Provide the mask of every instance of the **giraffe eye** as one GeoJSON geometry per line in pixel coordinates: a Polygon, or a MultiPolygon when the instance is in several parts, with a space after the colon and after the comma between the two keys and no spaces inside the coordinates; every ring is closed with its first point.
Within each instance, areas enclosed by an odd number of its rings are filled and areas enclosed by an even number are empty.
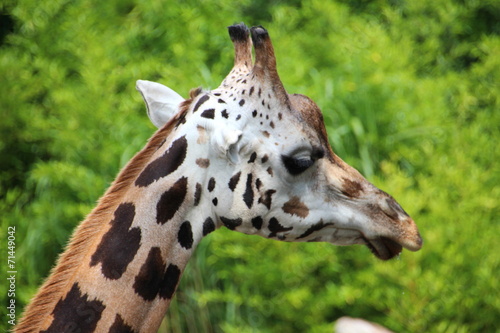
{"type": "Polygon", "coordinates": [[[288,172],[293,175],[297,175],[303,172],[308,169],[308,168],[314,164],[314,160],[310,158],[297,158],[283,155],[282,158],[283,163],[288,172]]]}
{"type": "Polygon", "coordinates": [[[293,156],[282,155],[282,161],[285,167],[290,174],[295,176],[301,174],[314,164],[316,160],[321,159],[324,155],[324,151],[320,148],[315,148],[310,155],[297,154],[293,156]]]}

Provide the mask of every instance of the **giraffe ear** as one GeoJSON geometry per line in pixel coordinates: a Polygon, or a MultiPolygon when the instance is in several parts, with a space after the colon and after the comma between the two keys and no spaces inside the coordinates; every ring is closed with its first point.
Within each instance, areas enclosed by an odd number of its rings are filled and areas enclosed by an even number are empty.
{"type": "Polygon", "coordinates": [[[136,84],[136,88],[141,94],[147,107],[148,116],[153,124],[158,128],[163,127],[178,111],[179,104],[184,101],[184,98],[171,89],[161,84],[154,82],[142,80],[138,80],[136,84]]]}

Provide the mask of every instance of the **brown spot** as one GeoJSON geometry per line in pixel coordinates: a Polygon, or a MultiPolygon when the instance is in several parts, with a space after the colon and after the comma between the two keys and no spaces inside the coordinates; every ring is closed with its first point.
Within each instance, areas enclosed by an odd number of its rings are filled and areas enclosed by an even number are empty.
{"type": "Polygon", "coordinates": [[[207,109],[202,112],[201,117],[203,117],[209,119],[214,119],[215,111],[215,109],[211,108],[212,109],[207,109]]]}
{"type": "Polygon", "coordinates": [[[197,160],[196,158],[196,163],[199,167],[204,168],[208,168],[210,164],[210,160],[209,159],[199,158],[197,160]]]}
{"type": "Polygon", "coordinates": [[[270,189],[272,190],[268,190],[259,198],[258,203],[260,203],[264,205],[269,209],[270,209],[272,202],[272,196],[275,192],[276,194],[276,190],[270,189]]]}
{"type": "Polygon", "coordinates": [[[267,171],[269,175],[273,176],[273,169],[270,167],[268,167],[266,171],[267,171]]]}
{"type": "Polygon", "coordinates": [[[291,215],[295,215],[300,217],[303,218],[307,217],[309,213],[309,210],[307,206],[303,203],[300,200],[297,196],[294,196],[287,202],[283,205],[282,210],[286,213],[291,215]]]}
{"type": "Polygon", "coordinates": [[[209,180],[207,188],[209,192],[212,192],[215,188],[216,182],[214,178],[215,177],[211,177],[209,180]]]}
{"type": "Polygon", "coordinates": [[[257,177],[255,184],[257,190],[260,190],[260,188],[262,185],[262,181],[258,178],[257,177]]]}
{"type": "Polygon", "coordinates": [[[194,202],[194,206],[197,206],[199,204],[201,196],[202,189],[202,185],[199,183],[198,182],[195,186],[194,202]]]}
{"type": "Polygon", "coordinates": [[[90,297],[86,294],[82,294],[79,284],[75,282],[69,292],[65,295],[64,299],[59,299],[52,313],[53,321],[46,331],[41,331],[41,333],[79,332],[84,333],[89,333],[94,332],[98,322],[101,318],[102,312],[106,307],[100,300],[90,300],[90,297]]]}
{"type": "Polygon", "coordinates": [[[247,176],[246,189],[243,195],[243,199],[248,208],[251,208],[253,203],[254,195],[252,187],[252,179],[253,175],[252,174],[248,174],[247,176]]]}
{"type": "Polygon", "coordinates": [[[173,294],[174,294],[182,273],[178,266],[174,265],[175,264],[171,264],[167,267],[159,292],[159,296],[164,299],[168,299],[172,298],[173,294]]]}
{"type": "Polygon", "coordinates": [[[270,133],[267,131],[261,131],[262,134],[267,138],[271,137],[270,136],[270,133]]]}
{"type": "Polygon", "coordinates": [[[181,206],[187,193],[187,177],[182,177],[169,189],[162,194],[158,202],[156,207],[157,211],[156,219],[158,224],[164,224],[172,218],[181,206]]]}
{"type": "Polygon", "coordinates": [[[263,220],[261,216],[256,216],[258,217],[252,218],[251,222],[253,227],[258,230],[260,230],[263,224],[263,220]]]}
{"type": "Polygon", "coordinates": [[[187,152],[187,141],[184,135],[174,141],[168,149],[163,155],[147,165],[135,181],[135,185],[141,187],[146,187],[155,181],[172,173],[183,163],[187,152]]]}
{"type": "MultiPolygon", "coordinates": [[[[185,120],[186,115],[187,114],[183,112],[182,114],[178,115],[175,116],[174,120],[176,120],[176,124],[175,127],[177,128],[181,125],[186,123],[186,118],[185,120]]],[[[188,101],[185,101],[180,104],[180,108],[182,108],[183,103],[189,102],[191,100],[186,100],[188,101]]]]}
{"type": "Polygon", "coordinates": [[[233,191],[234,191],[239,181],[241,174],[241,172],[239,172],[237,173],[231,177],[229,183],[228,182],[228,186],[232,192],[233,191]]]}
{"type": "Polygon", "coordinates": [[[231,230],[236,230],[234,229],[242,224],[242,220],[241,218],[231,219],[224,217],[221,216],[220,218],[225,227],[226,227],[231,230]]]}
{"type": "Polygon", "coordinates": [[[257,157],[257,154],[254,152],[253,152],[250,157],[247,163],[254,163],[257,157]]]}
{"type": "Polygon", "coordinates": [[[279,223],[279,221],[274,217],[270,219],[268,226],[269,231],[271,231],[271,232],[268,237],[270,238],[275,237],[276,237],[278,232],[284,232],[289,231],[293,229],[293,227],[285,227],[279,223]]]}
{"type": "Polygon", "coordinates": [[[207,101],[210,97],[207,95],[203,95],[196,103],[193,110],[193,113],[197,111],[201,105],[207,101]]]}
{"type": "Polygon", "coordinates": [[[333,225],[333,223],[325,223],[322,221],[319,222],[313,225],[304,232],[303,234],[296,238],[297,240],[300,239],[307,237],[312,234],[312,233],[320,230],[330,225],[333,225]]]}
{"type": "Polygon", "coordinates": [[[198,124],[197,128],[199,135],[198,140],[197,138],[197,143],[199,144],[203,144],[207,143],[208,139],[205,128],[199,125],[198,124]]]}
{"type": "Polygon", "coordinates": [[[139,227],[130,228],[135,216],[135,206],[131,203],[121,203],[114,212],[114,219],[110,222],[111,227],[102,238],[96,250],[91,258],[90,265],[91,267],[101,263],[101,269],[102,273],[106,278],[115,280],[120,278],[127,268],[129,264],[135,256],[140,246],[141,238],[141,231],[139,227]]]}
{"type": "Polygon", "coordinates": [[[182,223],[178,232],[178,241],[181,246],[186,249],[190,249],[192,246],[194,242],[193,237],[192,227],[190,221],[186,221],[182,223]]]}
{"type": "Polygon", "coordinates": [[[135,331],[128,325],[127,325],[119,314],[115,315],[115,320],[108,333],[135,333],[135,331]]]}
{"type": "Polygon", "coordinates": [[[157,297],[162,281],[162,275],[166,266],[162,258],[160,247],[152,247],[149,252],[148,256],[141,268],[139,274],[135,277],[135,281],[133,287],[135,292],[147,301],[151,301],[157,297]]]}
{"type": "Polygon", "coordinates": [[[203,236],[205,236],[210,233],[214,231],[215,229],[215,224],[212,218],[210,217],[209,217],[204,221],[203,226],[203,236]]]}
{"type": "Polygon", "coordinates": [[[351,198],[357,198],[363,191],[363,189],[362,184],[354,180],[354,181],[347,178],[342,178],[343,183],[342,186],[342,193],[347,196],[351,198]]]}

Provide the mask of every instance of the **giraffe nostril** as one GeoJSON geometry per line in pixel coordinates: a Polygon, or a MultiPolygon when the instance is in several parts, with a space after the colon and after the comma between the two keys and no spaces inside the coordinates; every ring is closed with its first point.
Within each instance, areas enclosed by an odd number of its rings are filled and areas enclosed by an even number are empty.
{"type": "Polygon", "coordinates": [[[408,215],[396,201],[391,197],[389,197],[382,201],[380,207],[383,213],[386,215],[390,218],[396,220],[400,219],[401,214],[402,215],[407,217],[408,215]]]}

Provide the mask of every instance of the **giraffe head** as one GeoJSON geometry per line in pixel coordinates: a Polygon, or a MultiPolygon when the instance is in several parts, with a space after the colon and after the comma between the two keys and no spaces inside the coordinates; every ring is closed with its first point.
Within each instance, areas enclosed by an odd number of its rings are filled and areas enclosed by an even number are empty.
{"type": "Polygon", "coordinates": [[[323,241],[338,245],[365,244],[379,259],[389,259],[400,253],[403,247],[413,251],[420,249],[422,240],[414,222],[391,196],[372,185],[360,173],[336,156],[329,145],[321,111],[313,101],[304,95],[287,93],[278,75],[273,47],[267,32],[263,27],[248,28],[242,24],[229,27],[229,34],[235,46],[235,61],[233,69],[217,89],[210,91],[195,90],[190,93],[190,100],[185,100],[172,90],[160,84],[147,81],[138,81],[137,86],[146,103],[150,119],[158,128],[175,122],[175,128],[170,137],[165,168],[180,167],[182,174],[189,174],[187,186],[193,194],[193,203],[203,211],[203,235],[221,225],[230,229],[284,241],[323,241]],[[252,60],[252,44],[255,50],[255,61],[252,60]]]}

